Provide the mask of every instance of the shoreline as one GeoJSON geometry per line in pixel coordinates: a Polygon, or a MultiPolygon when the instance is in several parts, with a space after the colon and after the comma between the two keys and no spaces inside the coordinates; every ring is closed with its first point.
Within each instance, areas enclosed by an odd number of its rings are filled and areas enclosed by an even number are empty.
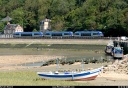
{"type": "Polygon", "coordinates": [[[6,44],[10,43],[11,44],[85,44],[100,45],[107,45],[107,44],[109,41],[109,39],[104,40],[106,39],[1,39],[0,44],[6,44]]]}
{"type": "MultiPolygon", "coordinates": [[[[56,54],[52,55],[46,54],[48,55],[1,55],[0,58],[0,73],[4,72],[8,72],[25,71],[31,71],[35,73],[39,71],[55,71],[56,69],[56,65],[42,66],[43,67],[39,66],[18,66],[18,64],[23,64],[47,61],[47,60],[59,58],[65,58],[61,54],[55,55],[56,54]]],[[[15,39],[2,39],[0,43],[1,44],[9,44],[7,43],[16,44],[50,44],[84,44],[99,45],[97,44],[103,45],[107,45],[107,44],[109,40],[104,40],[100,39],[96,40],[88,40],[90,39],[83,40],[85,39],[77,40],[72,40],[72,42],[68,39],[64,40],[58,39],[60,40],[48,39],[49,40],[43,39],[19,39],[21,40],[15,39]],[[100,43],[101,41],[102,43],[102,44],[100,43]]],[[[85,83],[89,83],[90,85],[99,86],[127,86],[128,84],[128,74],[118,73],[116,71],[112,70],[110,71],[104,71],[99,74],[95,80],[87,81],[73,81],[76,82],[85,83]]],[[[105,63],[91,64],[93,63],[88,64],[84,64],[84,69],[86,69],[86,70],[98,68],[102,66],[108,65],[108,68],[116,65],[117,67],[118,65],[115,60],[115,63],[109,62],[108,64],[107,62],[105,63]]],[[[59,65],[59,69],[62,70],[74,70],[78,69],[79,71],[81,68],[81,64],[82,63],[78,62],[71,65],[59,65]]]]}
{"type": "MultiPolygon", "coordinates": [[[[73,82],[87,83],[87,82],[91,85],[98,86],[108,86],[106,85],[111,86],[124,86],[128,85],[127,80],[128,82],[128,75],[120,73],[117,73],[113,71],[106,71],[105,73],[103,72],[100,73],[95,80],[88,81],[75,81],[73,82]]],[[[54,57],[53,56],[41,55],[13,55],[11,56],[0,56],[0,64],[2,64],[2,63],[7,65],[8,64],[13,64],[17,63],[21,64],[21,60],[23,64],[24,63],[29,62],[36,61],[34,62],[42,61],[42,59],[44,59],[45,62],[46,60],[52,58],[50,57],[54,57]],[[10,59],[11,61],[13,63],[10,63],[10,59]],[[30,59],[27,58],[29,57],[30,59]],[[43,56],[44,58],[42,58],[43,56]]],[[[3,66],[1,67],[0,65],[0,72],[9,72],[26,71],[32,71],[36,73],[36,72],[41,71],[55,71],[56,69],[56,65],[54,64],[55,65],[44,66],[40,67],[42,66],[3,66]]],[[[77,62],[71,65],[61,65],[60,63],[59,68],[61,70],[70,70],[81,69],[81,63],[79,62],[77,62]]],[[[112,65],[112,62],[108,63],[104,63],[94,64],[93,63],[87,64],[84,65],[84,69],[86,69],[86,70],[98,68],[105,65],[112,65]]],[[[64,57],[62,56],[54,56],[56,58],[57,57],[64,57]]]]}

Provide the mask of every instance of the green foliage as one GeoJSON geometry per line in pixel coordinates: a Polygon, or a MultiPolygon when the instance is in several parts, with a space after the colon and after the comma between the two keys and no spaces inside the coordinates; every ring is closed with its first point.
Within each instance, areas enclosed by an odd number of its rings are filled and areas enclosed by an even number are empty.
{"type": "MultiPolygon", "coordinates": [[[[78,59],[74,58],[75,59],[69,58],[65,60],[64,58],[63,58],[59,60],[59,64],[65,65],[66,64],[71,65],[77,62],[80,62],[82,64],[83,63],[84,64],[95,63],[93,64],[99,63],[103,63],[107,62],[108,63],[112,61],[106,58],[104,59],[101,59],[103,60],[96,58],[97,59],[93,58],[88,59],[90,58],[85,59],[84,58],[82,63],[82,59],[80,59],[76,58],[78,59]]],[[[47,66],[53,64],[58,64],[56,62],[56,58],[55,60],[50,60],[45,62],[42,66],[47,66]]]]}
{"type": "Polygon", "coordinates": [[[84,62],[84,64],[88,64],[89,62],[89,60],[85,59],[84,62]]]}
{"type": "Polygon", "coordinates": [[[74,60],[69,60],[68,64],[69,62],[69,65],[76,63],[75,62],[74,60]]]}
{"type": "Polygon", "coordinates": [[[34,28],[33,32],[37,32],[36,28],[35,30],[34,28]]]}
{"type": "MultiPolygon", "coordinates": [[[[51,19],[51,29],[55,31],[65,31],[64,29],[68,30],[69,29],[73,31],[88,29],[96,30],[96,29],[100,30],[104,32],[106,37],[107,36],[111,33],[115,31],[122,31],[121,34],[122,35],[126,35],[128,32],[128,1],[126,0],[0,0],[0,20],[8,15],[9,16],[13,19],[11,22],[17,24],[19,24],[24,27],[24,31],[33,31],[35,28],[38,32],[39,30],[39,24],[42,19],[43,21],[46,17],[50,19],[51,19]],[[125,34],[124,32],[123,30],[125,30],[125,34]]],[[[5,25],[2,21],[0,24],[0,31],[3,31],[3,25],[5,25]]],[[[117,33],[116,35],[112,35],[112,36],[116,36],[120,34],[117,33]]]]}

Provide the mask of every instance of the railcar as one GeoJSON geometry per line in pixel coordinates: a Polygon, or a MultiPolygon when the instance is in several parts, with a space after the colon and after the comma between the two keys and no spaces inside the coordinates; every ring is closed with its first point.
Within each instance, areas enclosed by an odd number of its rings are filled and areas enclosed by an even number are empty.
{"type": "Polygon", "coordinates": [[[64,37],[68,37],[73,36],[73,32],[69,31],[71,32],[59,32],[47,31],[44,35],[44,37],[50,37],[57,36],[55,37],[59,36],[64,37]]]}
{"type": "Polygon", "coordinates": [[[100,31],[76,31],[73,36],[79,36],[77,37],[88,36],[99,37],[103,37],[104,36],[102,32],[100,31]]]}
{"type": "Polygon", "coordinates": [[[15,32],[13,35],[14,38],[27,37],[42,37],[43,35],[43,33],[41,32],[15,32]]]}

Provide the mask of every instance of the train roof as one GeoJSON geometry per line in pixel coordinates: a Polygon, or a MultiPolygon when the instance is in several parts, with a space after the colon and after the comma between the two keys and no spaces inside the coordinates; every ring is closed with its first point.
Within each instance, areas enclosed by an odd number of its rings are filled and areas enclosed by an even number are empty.
{"type": "Polygon", "coordinates": [[[43,33],[41,32],[14,32],[17,33],[43,33]]]}
{"type": "Polygon", "coordinates": [[[75,31],[78,32],[102,32],[100,31],[90,31],[87,30],[83,31],[75,31]]]}
{"type": "Polygon", "coordinates": [[[39,33],[44,34],[41,32],[15,32],[14,34],[20,33],[24,34],[33,33],[39,33]]]}
{"type": "Polygon", "coordinates": [[[46,31],[46,33],[74,33],[71,31],[46,31]]]}

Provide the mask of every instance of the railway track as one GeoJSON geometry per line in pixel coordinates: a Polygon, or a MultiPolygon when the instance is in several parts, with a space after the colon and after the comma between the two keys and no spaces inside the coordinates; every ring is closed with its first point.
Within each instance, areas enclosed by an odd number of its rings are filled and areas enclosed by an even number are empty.
{"type": "Polygon", "coordinates": [[[12,37],[10,38],[0,38],[1,39],[103,39],[107,40],[111,38],[113,40],[117,40],[119,38],[115,37],[73,37],[75,36],[67,37],[56,36],[52,37],[30,37],[26,36],[28,37],[24,36],[26,37],[13,38],[12,37]]]}

